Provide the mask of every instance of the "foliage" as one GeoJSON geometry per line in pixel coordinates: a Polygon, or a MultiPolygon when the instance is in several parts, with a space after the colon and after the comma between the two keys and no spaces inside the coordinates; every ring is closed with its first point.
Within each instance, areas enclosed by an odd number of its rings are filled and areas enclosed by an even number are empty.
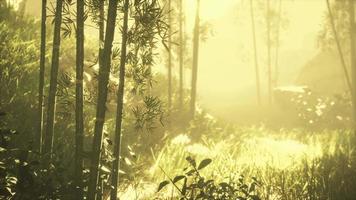
{"type": "Polygon", "coordinates": [[[69,165],[63,157],[63,154],[60,149],[56,149],[58,153],[53,156],[54,162],[49,169],[44,169],[42,168],[38,153],[31,150],[31,143],[25,148],[18,148],[15,142],[14,138],[22,133],[6,128],[0,115],[1,122],[0,133],[0,195],[1,199],[70,199],[71,197],[73,187],[72,184],[70,174],[65,166],[69,165]]]}
{"type": "MultiPolygon", "coordinates": [[[[336,1],[332,1],[331,7],[331,11],[334,18],[335,26],[341,45],[346,50],[345,53],[349,51],[349,45],[350,39],[349,41],[350,36],[349,31],[349,12],[348,14],[349,8],[349,1],[337,0],[336,1]]],[[[324,25],[322,26],[322,30],[320,31],[317,39],[318,43],[318,46],[322,49],[332,49],[336,47],[335,42],[335,38],[332,30],[332,26],[330,20],[330,15],[327,10],[324,15],[324,25]]]]}
{"type": "MultiPolygon", "coordinates": [[[[35,159],[39,163],[39,156],[28,148],[28,141],[32,140],[31,136],[34,134],[33,125],[37,122],[36,117],[37,98],[35,92],[38,88],[37,79],[38,75],[39,39],[39,24],[35,23],[30,20],[19,18],[16,12],[6,7],[0,7],[2,19],[0,23],[0,55],[1,59],[0,66],[0,110],[8,113],[4,118],[5,127],[15,127],[22,135],[13,137],[16,148],[23,149],[30,155],[29,159],[35,159]]],[[[64,19],[62,30],[64,38],[61,47],[60,70],[58,80],[55,135],[53,154],[53,164],[50,169],[43,169],[39,166],[29,168],[30,177],[35,181],[21,190],[21,195],[30,195],[29,191],[32,191],[31,199],[46,198],[65,199],[64,195],[73,195],[72,173],[69,169],[73,166],[74,128],[75,74],[75,44],[73,31],[75,31],[73,2],[66,1],[63,15],[64,19]]],[[[124,97],[129,99],[126,109],[130,112],[131,108],[138,113],[127,112],[128,118],[134,120],[127,120],[124,127],[125,133],[133,136],[125,137],[124,146],[133,145],[132,149],[124,148],[123,159],[123,166],[126,174],[125,178],[130,179],[132,175],[141,171],[131,164],[128,158],[132,159],[133,149],[138,150],[137,144],[143,144],[148,138],[153,141],[148,134],[139,134],[139,129],[152,131],[155,127],[159,127],[163,118],[164,107],[158,97],[154,97],[147,94],[147,88],[151,87],[149,81],[152,77],[150,69],[154,63],[154,55],[155,45],[159,39],[156,35],[157,26],[161,26],[159,20],[161,16],[158,1],[135,1],[135,15],[147,15],[152,14],[152,21],[143,21],[136,17],[137,21],[132,24],[131,32],[133,39],[130,44],[130,56],[127,61],[132,72],[128,74],[129,78],[128,88],[139,88],[136,92],[129,91],[124,97]],[[141,40],[140,45],[136,45],[135,40],[141,40]],[[135,134],[144,136],[135,138],[135,134]],[[152,23],[149,27],[147,23],[152,23]]],[[[95,55],[96,48],[88,39],[85,45],[86,59],[84,70],[85,77],[84,84],[85,111],[86,115],[84,124],[86,134],[84,143],[85,150],[90,148],[90,134],[93,126],[94,104],[96,96],[97,70],[97,61],[93,61],[92,55],[95,55]]],[[[114,124],[112,113],[109,113],[101,158],[101,182],[103,183],[102,192],[110,191],[111,171],[110,167],[113,161],[111,140],[113,132],[111,128],[114,124]]],[[[118,74],[113,70],[110,80],[110,102],[116,95],[116,89],[117,83],[115,78],[118,74]]],[[[19,168],[12,163],[16,156],[7,157],[11,162],[12,168],[9,163],[5,163],[7,169],[11,168],[9,177],[19,168]]],[[[85,175],[84,182],[86,184],[88,172],[85,165],[84,170],[85,175]]],[[[83,157],[88,158],[89,154],[86,150],[83,157]]],[[[117,66],[120,60],[115,59],[114,65],[117,66]]],[[[137,167],[140,168],[142,161],[138,161],[137,167]]],[[[52,48],[47,48],[47,56],[52,48]]],[[[45,83],[45,92],[49,86],[45,83]]],[[[16,187],[16,183],[8,186],[16,187]]],[[[46,69],[46,78],[49,70],[46,69]]]]}
{"type": "Polygon", "coordinates": [[[351,121],[352,115],[351,110],[352,106],[349,94],[343,94],[331,96],[322,96],[315,93],[308,89],[306,89],[301,93],[294,93],[288,92],[280,93],[277,100],[280,107],[285,111],[289,110],[292,115],[296,118],[299,126],[304,128],[313,129],[321,129],[330,128],[328,129],[346,128],[351,127],[351,121]]]}
{"type": "Polygon", "coordinates": [[[214,183],[214,180],[210,179],[207,179],[200,174],[200,170],[201,170],[210,164],[213,161],[210,159],[204,159],[197,165],[195,160],[191,157],[186,158],[190,166],[184,169],[185,173],[184,175],[176,175],[173,179],[169,178],[169,181],[164,181],[159,184],[158,191],[162,190],[170,181],[174,186],[180,193],[180,199],[192,199],[221,200],[257,200],[261,199],[256,194],[256,187],[260,185],[256,178],[253,178],[253,182],[249,186],[246,184],[243,176],[239,177],[238,181],[230,180],[227,182],[214,183]],[[184,181],[180,188],[178,184],[182,180],[184,181]]]}
{"type": "MultiPolygon", "coordinates": [[[[288,98],[285,108],[290,109],[303,129],[272,131],[263,127],[238,128],[228,125],[213,117],[203,110],[198,109],[194,119],[187,123],[187,108],[174,107],[168,114],[165,106],[166,86],[166,77],[162,74],[155,74],[156,50],[165,45],[168,26],[159,0],[136,0],[131,1],[127,60],[119,60],[120,48],[113,47],[113,67],[110,73],[109,94],[107,106],[108,113],[106,121],[100,163],[99,194],[106,198],[111,187],[112,171],[110,167],[115,160],[112,154],[112,135],[114,128],[114,112],[119,64],[123,62],[127,62],[127,77],[123,131],[123,152],[121,156],[120,183],[122,188],[129,185],[138,185],[147,179],[152,182],[162,181],[162,173],[157,168],[165,169],[164,174],[170,179],[159,183],[160,196],[170,184],[176,191],[171,198],[178,196],[182,199],[280,199],[293,200],[316,199],[337,199],[352,200],[356,195],[354,190],[356,182],[354,136],[351,132],[341,130],[350,126],[351,110],[351,103],[346,95],[323,97],[309,91],[288,98]],[[151,161],[150,152],[154,157],[151,170],[147,170],[147,166],[151,161]],[[317,130],[320,126],[327,131],[317,130]],[[198,165],[197,160],[202,160],[198,165]]],[[[62,34],[64,38],[61,48],[60,69],[58,84],[55,135],[52,165],[48,168],[43,168],[38,152],[32,150],[33,125],[36,121],[37,96],[35,92],[38,88],[39,24],[31,19],[23,18],[0,0],[0,199],[73,199],[74,188],[73,179],[74,130],[75,72],[74,42],[75,20],[74,1],[67,0],[64,6],[62,34]]],[[[95,120],[93,116],[97,93],[98,45],[90,43],[91,37],[86,37],[86,61],[84,69],[85,126],[84,159],[90,158],[90,142],[95,120]]],[[[337,29],[346,37],[347,20],[343,21],[347,4],[338,4],[345,1],[339,1],[334,4],[334,10],[338,19],[337,29]]],[[[87,1],[86,19],[89,15],[94,23],[98,22],[98,5],[100,0],[87,1]]],[[[275,38],[278,13],[272,9],[270,14],[272,23],[272,38],[275,38]]],[[[87,185],[88,175],[87,162],[85,162],[83,183],[87,185]]],[[[322,36],[326,41],[331,37],[327,26],[322,36]]],[[[206,34],[211,30],[207,23],[202,29],[202,34],[206,34]]],[[[184,63],[190,66],[190,58],[186,54],[184,63]]],[[[190,98],[184,94],[184,105],[188,104],[190,98]]],[[[177,80],[173,80],[173,87],[178,88],[177,80]]],[[[189,48],[185,48],[185,53],[189,54],[189,48]]],[[[259,7],[264,10],[263,2],[259,7]]],[[[285,26],[283,19],[280,26],[285,26]]]]}
{"type": "MultiPolygon", "coordinates": [[[[257,177],[260,184],[258,188],[258,194],[261,199],[285,199],[289,200],[316,199],[353,199],[354,193],[353,189],[356,176],[355,167],[355,156],[353,143],[356,135],[351,131],[340,131],[308,132],[301,130],[288,130],[272,131],[261,127],[259,128],[251,128],[237,129],[231,136],[225,135],[215,140],[206,140],[202,143],[192,143],[188,138],[180,136],[169,142],[156,157],[155,167],[151,168],[153,180],[157,187],[162,179],[162,173],[160,167],[165,170],[163,174],[174,180],[175,174],[183,175],[180,169],[185,167],[184,157],[190,155],[200,159],[210,156],[213,160],[209,167],[199,172],[204,178],[208,175],[217,183],[232,179],[237,181],[241,174],[247,177],[257,177]]],[[[169,199],[171,191],[164,189],[157,195],[159,199],[169,199]]],[[[184,181],[180,180],[177,185],[181,191],[184,181]]],[[[187,185],[194,182],[187,181],[187,185]]],[[[255,180],[246,178],[252,182],[255,180]]]]}
{"type": "MultiPolygon", "coordinates": [[[[253,5],[256,23],[262,27],[261,34],[261,38],[262,36],[267,43],[267,28],[265,28],[267,24],[267,19],[269,20],[270,26],[270,41],[272,46],[275,46],[282,42],[279,37],[279,33],[289,28],[289,24],[290,22],[283,8],[284,6],[284,0],[279,1],[279,0],[269,2],[271,10],[267,11],[267,0],[253,0],[253,5]],[[281,10],[279,10],[280,6],[280,3],[282,3],[281,10]]],[[[245,17],[250,15],[250,10],[248,9],[243,10],[241,8],[237,14],[237,19],[243,23],[248,23],[248,27],[251,22],[245,19],[245,17]]],[[[245,1],[241,3],[245,6],[249,6],[249,1],[245,1]]]]}
{"type": "MultiPolygon", "coordinates": [[[[34,113],[32,111],[35,106],[36,92],[37,84],[36,80],[37,76],[34,75],[39,55],[38,49],[39,49],[38,30],[39,24],[30,19],[19,17],[12,8],[4,7],[0,6],[1,19],[0,22],[0,92],[1,96],[0,101],[0,110],[8,114],[4,117],[8,127],[15,129],[21,132],[28,133],[23,136],[23,139],[31,137],[32,125],[31,120],[25,120],[19,124],[17,119],[34,119],[34,113]]],[[[24,146],[23,142],[28,140],[23,140],[18,142],[19,147],[24,146]]]]}
{"type": "MultiPolygon", "coordinates": [[[[17,163],[19,163],[19,160],[15,161],[12,157],[8,156],[5,155],[8,154],[9,145],[11,138],[12,135],[17,133],[16,131],[7,129],[1,124],[0,131],[0,144],[1,142],[0,149],[0,197],[3,199],[7,199],[12,197],[16,194],[15,192],[15,188],[18,181],[18,179],[14,173],[12,173],[17,163]]],[[[4,116],[0,116],[0,122],[2,122],[1,118],[4,116]]],[[[2,114],[5,115],[5,113],[2,114]]]]}

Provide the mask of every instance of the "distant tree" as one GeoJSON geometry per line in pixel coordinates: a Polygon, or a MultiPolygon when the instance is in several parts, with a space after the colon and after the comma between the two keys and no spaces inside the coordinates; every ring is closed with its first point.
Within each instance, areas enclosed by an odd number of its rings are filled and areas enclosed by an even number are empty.
{"type": "Polygon", "coordinates": [[[172,19],[172,0],[168,0],[168,26],[169,24],[168,33],[168,72],[168,110],[170,110],[172,106],[172,30],[173,26],[172,19]]]}
{"type": "Polygon", "coordinates": [[[104,45],[104,37],[105,29],[104,31],[105,25],[105,4],[106,0],[90,0],[88,4],[89,14],[91,15],[91,19],[93,23],[97,26],[98,30],[98,47],[99,45],[98,52],[98,59],[97,61],[100,67],[100,55],[102,54],[102,50],[104,45]]]}
{"type": "Polygon", "coordinates": [[[199,51],[200,30],[200,0],[197,0],[196,7],[195,23],[194,27],[193,44],[193,57],[192,74],[191,91],[190,110],[190,118],[193,119],[195,115],[196,104],[197,86],[198,65],[199,51]]]}
{"type": "Polygon", "coordinates": [[[184,11],[183,7],[184,1],[182,0],[167,0],[169,11],[166,16],[167,18],[167,23],[169,26],[167,36],[168,40],[167,51],[167,62],[168,96],[168,107],[173,108],[173,101],[176,100],[177,104],[175,105],[181,110],[183,107],[183,101],[184,97],[183,94],[184,88],[183,81],[184,69],[186,58],[191,56],[187,56],[190,52],[186,51],[186,42],[187,38],[184,31],[185,23],[184,11]],[[177,78],[177,89],[174,88],[175,83],[174,74],[174,67],[177,66],[178,75],[177,78]],[[174,99],[175,96],[177,99],[174,99]]]}
{"type": "Polygon", "coordinates": [[[333,13],[332,14],[332,9],[329,0],[326,0],[330,22],[331,28],[334,38],[339,55],[340,60],[342,69],[344,73],[345,80],[351,94],[352,96],[353,91],[346,63],[343,51],[342,50],[342,45],[337,32],[337,29],[333,13]]]}
{"type": "Polygon", "coordinates": [[[323,19],[324,20],[323,25],[318,35],[318,47],[322,50],[334,50],[336,46],[335,43],[335,36],[333,31],[333,24],[337,32],[338,38],[343,52],[348,52],[349,50],[350,39],[349,30],[349,1],[344,1],[346,0],[341,1],[337,0],[338,1],[333,1],[325,2],[327,7],[328,3],[331,11],[330,13],[328,9],[326,9],[323,19]],[[333,19],[333,23],[332,25],[330,17],[331,12],[333,19]]]}
{"type": "Polygon", "coordinates": [[[351,56],[350,54],[351,62],[351,79],[353,88],[352,93],[353,114],[353,127],[356,127],[356,80],[356,45],[356,40],[355,36],[356,32],[355,21],[355,1],[353,0],[349,0],[349,10],[350,30],[350,46],[351,52],[350,50],[351,56]]]}
{"type": "Polygon", "coordinates": [[[255,22],[254,9],[253,4],[253,0],[250,0],[250,12],[252,27],[253,43],[254,55],[255,69],[256,79],[256,83],[257,101],[258,105],[261,105],[261,97],[260,80],[260,75],[258,62],[257,45],[256,37],[255,22]]]}
{"type": "Polygon", "coordinates": [[[19,15],[22,19],[24,17],[26,8],[27,0],[23,0],[19,3],[18,8],[19,6],[18,11],[19,15]]]}
{"type": "Polygon", "coordinates": [[[38,99],[38,117],[36,133],[35,142],[36,140],[36,150],[38,150],[38,152],[42,153],[42,149],[43,129],[43,113],[44,107],[43,103],[44,93],[44,87],[45,71],[45,67],[46,45],[46,25],[47,11],[46,13],[47,0],[42,0],[41,29],[41,38],[40,57],[40,61],[39,78],[38,99]]]}
{"type": "Polygon", "coordinates": [[[270,0],[267,0],[266,20],[267,42],[267,60],[268,78],[268,101],[270,105],[272,102],[272,93],[273,87],[272,78],[272,74],[271,55],[271,45],[272,47],[271,40],[271,18],[270,9],[271,11],[270,4],[270,0]]]}
{"type": "Polygon", "coordinates": [[[52,53],[52,60],[51,69],[50,82],[48,98],[48,104],[46,126],[46,130],[44,148],[44,156],[46,157],[45,162],[48,166],[51,161],[52,151],[53,146],[54,126],[55,116],[56,98],[57,84],[59,64],[59,56],[60,50],[61,34],[62,12],[63,0],[56,0],[56,6],[54,24],[53,48],[52,53]]]}
{"type": "Polygon", "coordinates": [[[279,70],[279,56],[280,38],[280,34],[282,9],[282,0],[279,0],[277,14],[276,30],[275,41],[276,42],[275,47],[275,65],[274,82],[274,87],[276,87],[278,86],[279,70]]]}
{"type": "Polygon", "coordinates": [[[117,13],[118,0],[109,0],[107,19],[106,31],[105,35],[104,46],[102,54],[102,62],[100,62],[99,71],[98,96],[97,105],[95,126],[94,130],[94,134],[92,148],[92,155],[90,167],[90,177],[88,189],[88,199],[93,200],[96,198],[96,194],[98,179],[98,172],[102,142],[104,121],[105,121],[106,105],[108,90],[108,86],[111,64],[112,46],[114,38],[115,28],[117,13]]]}
{"type": "Polygon", "coordinates": [[[184,24],[183,20],[184,22],[183,0],[179,0],[179,108],[182,109],[183,107],[183,77],[184,59],[184,49],[185,45],[184,38],[184,29],[183,31],[184,24]]]}
{"type": "MultiPolygon", "coordinates": [[[[285,28],[288,23],[288,19],[283,16],[282,7],[282,1],[261,0],[257,0],[252,2],[254,9],[254,18],[255,24],[260,23],[258,24],[263,25],[266,27],[263,31],[263,37],[267,48],[267,52],[265,57],[267,61],[266,65],[267,73],[267,96],[268,102],[270,105],[273,101],[273,88],[278,86],[279,71],[280,71],[278,64],[279,60],[279,49],[281,42],[280,37],[280,33],[283,28],[285,28]],[[274,48],[275,52],[272,52],[274,48]]],[[[255,29],[256,37],[259,31],[255,29]]]]}

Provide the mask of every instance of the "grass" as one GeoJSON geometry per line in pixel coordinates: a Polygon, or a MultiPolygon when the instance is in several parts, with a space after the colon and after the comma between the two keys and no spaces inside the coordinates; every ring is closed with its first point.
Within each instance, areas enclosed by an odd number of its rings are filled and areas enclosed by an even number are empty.
{"type": "Polygon", "coordinates": [[[187,163],[185,159],[188,155],[193,157],[198,161],[209,157],[214,161],[206,168],[202,172],[204,176],[220,181],[231,179],[236,179],[242,175],[248,180],[255,176],[262,183],[258,190],[260,197],[267,200],[351,200],[356,198],[356,161],[354,144],[355,138],[351,131],[342,130],[336,131],[311,132],[299,130],[285,130],[273,131],[262,128],[243,128],[229,134],[211,137],[203,137],[200,142],[192,142],[189,136],[182,134],[167,142],[160,152],[152,153],[155,163],[147,170],[148,182],[142,182],[134,188],[130,188],[131,192],[127,190],[123,195],[135,192],[135,197],[124,199],[151,199],[155,198],[166,199],[176,199],[177,193],[173,188],[168,188],[157,194],[154,192],[161,181],[167,179],[167,175],[171,178],[181,174],[187,163]]]}

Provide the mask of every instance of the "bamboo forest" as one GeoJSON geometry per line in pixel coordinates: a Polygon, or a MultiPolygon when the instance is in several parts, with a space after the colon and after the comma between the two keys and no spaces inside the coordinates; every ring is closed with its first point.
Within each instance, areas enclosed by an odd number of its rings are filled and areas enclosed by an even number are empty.
{"type": "Polygon", "coordinates": [[[356,0],[0,0],[0,200],[247,200],[356,200],[356,0]]]}

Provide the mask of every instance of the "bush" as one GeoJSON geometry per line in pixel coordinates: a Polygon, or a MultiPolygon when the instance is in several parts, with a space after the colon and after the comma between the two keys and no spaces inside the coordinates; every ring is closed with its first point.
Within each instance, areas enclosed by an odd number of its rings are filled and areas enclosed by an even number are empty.
{"type": "Polygon", "coordinates": [[[213,161],[210,159],[204,159],[197,165],[195,160],[191,157],[187,157],[186,159],[190,166],[184,169],[184,175],[177,175],[172,179],[166,180],[160,183],[158,188],[158,192],[162,190],[164,187],[170,183],[172,183],[179,192],[179,198],[183,200],[183,199],[202,200],[261,200],[257,194],[257,187],[261,185],[256,178],[252,178],[253,181],[249,184],[245,183],[244,176],[240,176],[237,180],[230,179],[229,181],[225,182],[215,183],[215,181],[211,179],[206,178],[201,175],[200,171],[211,163],[213,161]],[[179,185],[178,183],[183,181],[183,184],[179,185]]]}

